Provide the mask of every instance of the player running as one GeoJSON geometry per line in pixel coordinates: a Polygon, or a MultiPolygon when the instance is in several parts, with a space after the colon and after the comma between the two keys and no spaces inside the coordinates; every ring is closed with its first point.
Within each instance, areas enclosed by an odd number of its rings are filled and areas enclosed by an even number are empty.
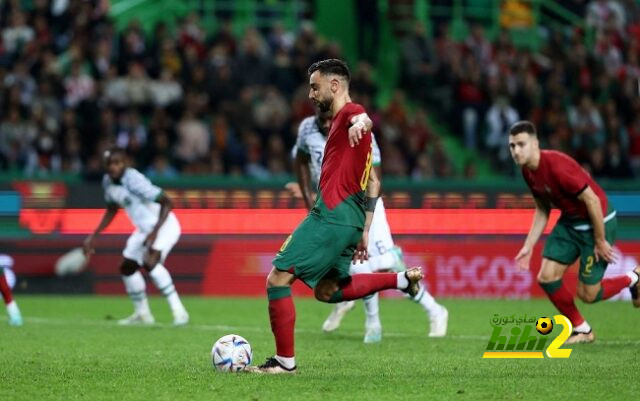
{"type": "Polygon", "coordinates": [[[14,326],[21,326],[23,322],[22,316],[17,304],[13,297],[10,284],[7,279],[6,270],[10,270],[13,266],[13,258],[5,254],[0,254],[0,292],[2,295],[7,311],[9,325],[14,326]]]}
{"type": "Polygon", "coordinates": [[[104,153],[107,171],[103,179],[103,185],[107,207],[102,219],[94,233],[88,236],[84,242],[84,250],[87,257],[94,253],[94,243],[97,236],[111,223],[120,207],[124,208],[128,217],[136,229],[128,239],[123,254],[124,259],[119,267],[126,290],[134,304],[134,314],[119,321],[120,325],[151,324],[155,322],[147,301],[145,280],[139,270],[142,266],[147,270],[151,279],[160,292],[166,297],[172,312],[174,325],[184,325],[188,323],[189,316],[181,301],[168,271],[163,264],[168,254],[180,237],[181,229],[177,218],[171,210],[172,202],[161,189],[153,184],[145,176],[135,169],[126,166],[126,156],[123,149],[115,148],[104,153]]]}
{"type": "Polygon", "coordinates": [[[580,257],[579,281],[577,291],[578,297],[586,303],[594,303],[611,297],[627,287],[631,290],[635,305],[638,301],[637,291],[640,271],[640,266],[625,275],[602,279],[607,265],[616,258],[612,246],[615,240],[617,223],[616,212],[609,202],[604,191],[576,161],[561,152],[550,150],[540,150],[535,126],[530,121],[519,121],[510,128],[509,143],[511,154],[516,164],[522,167],[522,174],[533,195],[536,205],[533,223],[523,246],[516,256],[518,268],[528,271],[533,248],[547,225],[550,209],[554,206],[561,210],[561,216],[545,243],[542,264],[538,277],[538,282],[556,308],[571,321],[574,330],[565,344],[590,343],[596,339],[591,327],[579,312],[569,291],[562,283],[562,278],[568,267],[580,257]]]}
{"type": "Polygon", "coordinates": [[[374,273],[349,275],[349,269],[352,260],[363,260],[367,258],[368,235],[379,193],[380,186],[375,170],[371,169],[372,157],[370,129],[372,124],[363,107],[350,101],[349,88],[350,74],[345,62],[335,59],[328,59],[313,64],[308,69],[310,88],[309,96],[323,112],[330,111],[334,118],[327,140],[320,178],[318,195],[315,205],[309,214],[283,244],[273,262],[273,267],[267,278],[267,290],[271,326],[276,345],[276,356],[269,358],[263,365],[248,367],[249,372],[277,374],[296,372],[294,344],[295,309],[291,295],[291,284],[299,278],[313,290],[317,300],[334,303],[362,298],[384,289],[401,289],[413,296],[417,294],[420,281],[423,277],[420,268],[413,268],[401,273],[374,273]]]}
{"type": "MultiPolygon", "coordinates": [[[[317,112],[316,116],[307,117],[300,123],[296,144],[293,149],[294,165],[301,194],[308,209],[311,210],[320,178],[321,167],[327,140],[326,136],[331,124],[330,112],[317,112]]],[[[394,243],[387,220],[382,198],[378,198],[369,235],[368,260],[361,263],[352,263],[349,270],[353,274],[393,270],[397,272],[406,270],[401,251],[394,243]]],[[[448,319],[448,310],[438,303],[421,284],[420,290],[412,299],[423,307],[430,317],[430,337],[441,337],[446,334],[448,319]]],[[[381,342],[382,331],[379,313],[379,300],[378,293],[363,298],[366,317],[364,343],[381,342]]],[[[354,300],[337,304],[322,326],[324,331],[329,332],[338,328],[342,319],[355,305],[354,300]]],[[[381,176],[380,169],[381,157],[380,150],[372,133],[372,164],[377,176],[381,176]]]]}

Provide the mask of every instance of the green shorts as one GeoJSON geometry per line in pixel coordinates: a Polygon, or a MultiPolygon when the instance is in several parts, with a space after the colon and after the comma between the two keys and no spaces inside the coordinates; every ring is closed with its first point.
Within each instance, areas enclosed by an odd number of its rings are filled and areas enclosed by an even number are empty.
{"type": "MultiPolygon", "coordinates": [[[[608,262],[601,260],[596,263],[594,255],[594,248],[595,244],[593,230],[588,224],[578,224],[566,220],[560,219],[547,239],[543,251],[543,257],[560,263],[566,265],[571,265],[580,257],[579,280],[588,285],[598,284],[603,278],[608,262]]],[[[613,245],[616,238],[617,220],[614,213],[612,218],[605,222],[605,237],[609,244],[613,245]]]]}
{"type": "Polygon", "coordinates": [[[318,216],[313,214],[309,214],[283,244],[273,261],[273,265],[279,270],[291,272],[308,286],[313,289],[322,278],[330,278],[342,279],[350,277],[349,270],[353,254],[359,241],[362,237],[362,229],[351,226],[345,226],[328,223],[318,216]]]}

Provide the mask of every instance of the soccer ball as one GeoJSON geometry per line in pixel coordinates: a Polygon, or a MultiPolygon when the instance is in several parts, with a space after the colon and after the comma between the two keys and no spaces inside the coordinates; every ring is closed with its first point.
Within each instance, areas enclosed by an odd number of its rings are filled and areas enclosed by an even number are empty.
{"type": "Polygon", "coordinates": [[[251,347],[247,340],[240,336],[234,334],[230,334],[222,337],[216,341],[212,348],[211,354],[213,366],[217,371],[224,372],[240,372],[250,365],[252,360],[252,352],[251,347]]]}
{"type": "Polygon", "coordinates": [[[547,335],[551,332],[553,328],[553,324],[551,319],[547,317],[542,317],[537,320],[536,324],[536,328],[539,333],[543,335],[547,335]]]}

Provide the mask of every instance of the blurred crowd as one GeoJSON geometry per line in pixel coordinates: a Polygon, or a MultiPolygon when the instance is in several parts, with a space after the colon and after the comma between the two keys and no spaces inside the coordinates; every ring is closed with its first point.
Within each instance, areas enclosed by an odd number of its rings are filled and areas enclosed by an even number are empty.
{"type": "MultiPolygon", "coordinates": [[[[108,1],[62,1],[34,0],[31,7],[25,9],[18,0],[1,2],[0,23],[2,37],[0,51],[0,170],[22,171],[34,175],[62,172],[80,173],[89,178],[100,178],[102,151],[114,145],[127,149],[134,165],[151,176],[172,177],[182,174],[224,174],[265,179],[288,175],[291,170],[290,150],[295,142],[298,122],[315,112],[308,98],[307,68],[313,61],[342,56],[340,45],[325,40],[316,33],[312,23],[303,22],[297,32],[289,32],[279,23],[264,32],[251,28],[235,36],[231,18],[225,19],[215,33],[207,34],[195,13],[176,21],[175,32],[167,24],[159,23],[150,35],[145,35],[139,23],[133,20],[121,33],[116,31],[113,21],[108,19],[108,1]]],[[[405,104],[379,112],[372,103],[377,91],[370,65],[364,62],[352,68],[352,92],[355,99],[365,104],[378,125],[391,126],[384,123],[388,114],[393,121],[390,141],[380,138],[383,145],[391,142],[389,156],[403,166],[398,168],[391,162],[385,164],[393,174],[406,175],[406,162],[402,154],[392,145],[401,141],[400,135],[407,124],[425,139],[427,130],[425,113],[417,113],[415,121],[409,122],[405,104]]]]}
{"type": "MultiPolygon", "coordinates": [[[[160,22],[148,35],[134,19],[119,33],[108,16],[109,0],[31,0],[0,0],[0,170],[24,171],[32,176],[60,172],[80,173],[91,179],[101,176],[101,153],[113,144],[127,149],[135,166],[153,177],[172,177],[182,174],[216,174],[241,175],[264,179],[291,174],[290,149],[295,141],[298,122],[315,111],[308,100],[307,67],[319,59],[343,56],[340,45],[319,36],[311,22],[302,22],[294,33],[278,23],[266,30],[250,28],[237,35],[231,18],[222,19],[215,32],[207,32],[195,12],[177,20],[174,27],[160,22]]],[[[377,108],[375,100],[379,90],[372,65],[365,61],[352,66],[352,97],[368,109],[383,152],[384,174],[418,179],[458,176],[473,177],[476,173],[472,161],[456,172],[442,140],[429,125],[427,109],[443,119],[461,138],[465,146],[490,156],[499,172],[513,173],[506,142],[507,127],[517,119],[529,118],[538,124],[544,145],[571,153],[597,176],[629,177],[640,172],[640,101],[638,95],[640,26],[637,9],[614,1],[596,0],[584,7],[585,19],[596,31],[595,46],[587,48],[583,30],[548,31],[542,51],[534,53],[514,46],[506,32],[489,42],[481,25],[473,25],[465,41],[453,41],[445,23],[432,38],[421,25],[400,40],[402,83],[384,108],[377,108]]]]}
{"type": "Polygon", "coordinates": [[[433,38],[427,35],[421,24],[403,41],[403,86],[409,88],[411,97],[426,104],[450,121],[466,147],[486,154],[499,171],[510,174],[515,173],[506,144],[508,140],[508,127],[517,120],[528,119],[537,124],[542,146],[563,151],[573,156],[596,177],[627,178],[640,175],[640,12],[635,1],[594,0],[590,1],[571,0],[563,3],[585,19],[587,29],[570,28],[556,29],[540,26],[537,33],[542,39],[541,50],[534,52],[514,45],[507,31],[502,31],[494,41],[489,41],[481,24],[472,25],[465,40],[460,43],[452,39],[448,25],[441,24],[433,38]]]}

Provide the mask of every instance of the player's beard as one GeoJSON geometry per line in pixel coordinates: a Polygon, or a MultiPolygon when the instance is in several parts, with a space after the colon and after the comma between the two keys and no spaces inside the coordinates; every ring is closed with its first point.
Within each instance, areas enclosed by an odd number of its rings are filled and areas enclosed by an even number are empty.
{"type": "Polygon", "coordinates": [[[320,111],[324,113],[330,111],[333,99],[327,99],[318,100],[317,105],[320,111]]]}

